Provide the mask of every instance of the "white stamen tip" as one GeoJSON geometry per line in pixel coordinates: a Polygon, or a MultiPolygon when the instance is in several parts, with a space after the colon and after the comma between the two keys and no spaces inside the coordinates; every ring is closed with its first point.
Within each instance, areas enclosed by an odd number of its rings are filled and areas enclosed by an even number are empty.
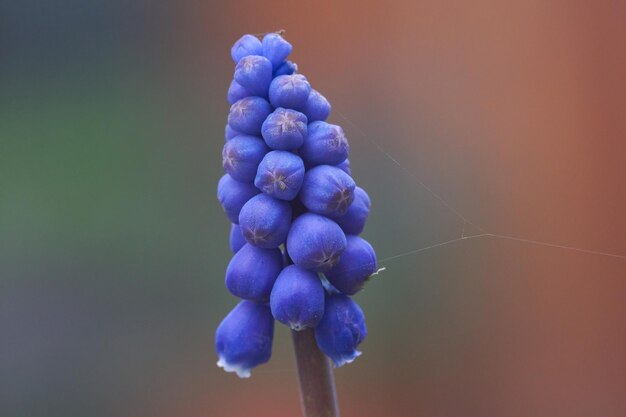
{"type": "Polygon", "coordinates": [[[227,372],[232,372],[236,373],[238,377],[243,378],[248,378],[251,376],[251,372],[249,368],[244,368],[238,365],[228,363],[222,356],[217,362],[217,366],[223,369],[227,372]]]}

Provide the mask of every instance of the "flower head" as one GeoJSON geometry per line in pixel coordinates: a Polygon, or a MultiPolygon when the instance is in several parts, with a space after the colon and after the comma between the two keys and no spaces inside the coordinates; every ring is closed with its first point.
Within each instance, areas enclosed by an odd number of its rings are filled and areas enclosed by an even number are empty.
{"type": "Polygon", "coordinates": [[[278,32],[264,35],[262,42],[252,35],[245,35],[232,46],[231,55],[236,65],[234,76],[227,93],[227,100],[231,104],[222,152],[222,165],[226,173],[218,182],[218,199],[231,223],[229,243],[234,255],[226,267],[225,283],[229,292],[243,300],[226,317],[218,327],[215,338],[219,366],[242,377],[248,377],[252,368],[268,361],[271,355],[274,319],[296,331],[313,328],[319,349],[338,366],[351,362],[361,353],[356,349],[367,334],[362,310],[349,296],[360,290],[376,268],[376,255],[371,245],[357,235],[362,232],[370,210],[370,197],[351,177],[348,139],[340,126],[326,122],[332,109],[329,101],[311,86],[305,76],[297,73],[297,65],[287,59],[293,47],[278,32]]]}

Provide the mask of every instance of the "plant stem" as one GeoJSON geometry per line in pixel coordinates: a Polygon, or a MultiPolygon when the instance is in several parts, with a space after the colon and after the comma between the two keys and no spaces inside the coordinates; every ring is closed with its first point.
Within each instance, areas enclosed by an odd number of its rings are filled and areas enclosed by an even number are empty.
{"type": "Polygon", "coordinates": [[[297,365],[302,409],[304,417],[339,417],[339,412],[336,395],[333,372],[328,358],[318,349],[313,329],[306,329],[301,331],[292,331],[292,337],[297,365]]]}

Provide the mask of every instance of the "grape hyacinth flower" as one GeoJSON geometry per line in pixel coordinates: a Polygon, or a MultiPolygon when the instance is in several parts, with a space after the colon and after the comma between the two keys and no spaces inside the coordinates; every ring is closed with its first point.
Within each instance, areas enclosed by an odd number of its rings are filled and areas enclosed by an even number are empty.
{"type": "Polygon", "coordinates": [[[345,249],[347,243],[345,235],[341,229],[335,222],[328,218],[314,213],[304,213],[293,221],[287,240],[287,252],[295,264],[306,269],[318,272],[323,272],[329,270],[339,261],[339,257],[345,249]]]}
{"type": "Polygon", "coordinates": [[[371,206],[370,198],[364,190],[357,186],[351,175],[348,140],[341,126],[326,122],[331,112],[330,102],[312,86],[289,58],[293,46],[279,32],[267,34],[260,39],[251,35],[243,35],[230,50],[235,66],[234,77],[228,89],[227,100],[231,105],[225,132],[222,161],[226,174],[219,180],[217,193],[219,202],[231,223],[229,243],[233,256],[226,269],[225,282],[229,292],[243,300],[226,317],[218,327],[215,338],[219,366],[242,377],[249,377],[251,369],[270,360],[275,319],[292,330],[302,390],[311,386],[311,377],[331,395],[323,398],[311,392],[303,393],[303,407],[308,411],[333,408],[334,396],[328,357],[337,367],[352,361],[361,353],[356,349],[367,335],[363,311],[350,297],[361,289],[377,268],[376,255],[371,245],[361,237],[371,206]],[[314,367],[328,368],[328,372],[317,372],[314,367]]]}
{"type": "Polygon", "coordinates": [[[324,313],[324,289],[318,276],[313,272],[294,265],[290,265],[284,268],[278,277],[271,292],[270,301],[271,310],[275,319],[295,330],[301,330],[308,327],[313,328],[319,323],[324,313]]]}
{"type": "Polygon", "coordinates": [[[354,192],[356,185],[353,179],[341,169],[333,166],[325,165],[321,165],[307,171],[305,175],[300,194],[300,198],[302,202],[310,211],[321,214],[338,217],[344,215],[354,200],[354,192]]]}
{"type": "Polygon", "coordinates": [[[347,244],[345,249],[337,264],[331,269],[327,271],[324,275],[333,286],[342,293],[352,295],[361,289],[368,278],[376,272],[376,255],[371,245],[365,240],[357,236],[347,236],[347,244]]]}
{"type": "Polygon", "coordinates": [[[347,159],[349,151],[349,145],[342,128],[339,126],[327,123],[323,121],[317,121],[309,124],[307,139],[299,150],[299,154],[308,166],[321,165],[319,164],[335,165],[339,164],[347,159]]]}
{"type": "Polygon", "coordinates": [[[282,151],[271,151],[265,155],[258,168],[254,183],[257,188],[270,196],[278,199],[290,201],[294,199],[298,194],[304,181],[305,171],[304,164],[300,157],[290,152],[282,151]]]}
{"type": "Polygon", "coordinates": [[[266,97],[269,85],[272,80],[272,64],[268,59],[262,56],[255,55],[251,55],[241,58],[235,67],[234,79],[238,84],[253,95],[262,97],[266,97]]]}
{"type": "Polygon", "coordinates": [[[258,301],[264,301],[268,300],[274,283],[283,267],[283,259],[280,249],[268,249],[260,248],[251,244],[247,243],[233,256],[227,268],[225,280],[226,286],[231,293],[236,296],[243,299],[258,301]]]}
{"type": "Polygon", "coordinates": [[[251,369],[269,360],[271,355],[274,327],[274,321],[269,306],[249,301],[241,301],[224,319],[217,328],[215,339],[215,344],[219,359],[217,365],[228,372],[236,372],[239,377],[245,378],[249,377],[251,369]]]}
{"type": "Polygon", "coordinates": [[[231,106],[228,118],[228,123],[233,129],[246,134],[260,136],[262,125],[266,118],[272,111],[272,106],[264,99],[260,97],[251,96],[240,99],[231,106]]]}
{"type": "Polygon", "coordinates": [[[239,224],[242,233],[247,242],[256,246],[263,248],[276,248],[285,242],[291,224],[292,210],[288,202],[273,198],[265,194],[259,194],[252,198],[242,207],[239,217],[239,224]]]}
{"type": "Polygon", "coordinates": [[[291,75],[281,75],[275,78],[272,81],[269,87],[269,99],[271,104],[276,108],[280,107],[300,110],[304,108],[311,90],[311,87],[306,77],[300,74],[293,74],[291,75]]]}
{"type": "Polygon", "coordinates": [[[222,165],[226,173],[236,180],[243,182],[250,182],[255,178],[259,164],[269,150],[264,141],[257,137],[246,135],[239,135],[226,142],[223,148],[222,157],[222,165]]]}
{"type": "Polygon", "coordinates": [[[293,110],[281,108],[277,108],[273,113],[268,116],[262,126],[262,136],[269,147],[276,150],[295,150],[302,146],[307,135],[307,117],[302,113],[293,110]]]}
{"type": "Polygon", "coordinates": [[[360,307],[348,296],[341,294],[333,294],[327,296],[325,302],[325,311],[324,316],[318,325],[315,329],[315,335],[319,347],[334,363],[336,367],[349,363],[362,354],[357,349],[358,345],[364,340],[367,334],[364,315],[360,307]]]}

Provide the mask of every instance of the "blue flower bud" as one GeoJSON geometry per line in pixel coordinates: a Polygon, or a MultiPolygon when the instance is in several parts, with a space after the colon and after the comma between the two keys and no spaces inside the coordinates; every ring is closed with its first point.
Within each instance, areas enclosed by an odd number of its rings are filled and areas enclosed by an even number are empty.
{"type": "Polygon", "coordinates": [[[301,110],[304,106],[311,90],[311,86],[305,77],[299,74],[281,75],[273,79],[269,88],[269,99],[272,105],[277,108],[279,107],[288,108],[296,110],[301,110]]]}
{"type": "Polygon", "coordinates": [[[254,95],[263,97],[267,97],[269,85],[272,80],[272,65],[268,59],[262,56],[252,55],[241,59],[236,66],[233,79],[249,92],[254,95]]]}
{"type": "Polygon", "coordinates": [[[351,174],[350,162],[349,159],[347,159],[345,160],[339,164],[335,165],[335,166],[339,168],[343,171],[347,173],[348,175],[352,175],[351,174]]]}
{"type": "Polygon", "coordinates": [[[264,249],[247,243],[233,256],[227,268],[225,280],[226,286],[231,293],[239,298],[257,301],[268,301],[274,282],[283,267],[283,258],[280,249],[264,249]]]}
{"type": "Polygon", "coordinates": [[[300,147],[304,142],[307,132],[307,119],[305,115],[294,110],[279,108],[267,117],[262,126],[262,135],[265,141],[270,148],[280,150],[294,150],[300,147]]]}
{"type": "Polygon", "coordinates": [[[299,154],[308,166],[321,165],[319,164],[336,165],[342,162],[348,157],[349,149],[349,145],[342,128],[339,126],[320,121],[308,124],[308,135],[303,144],[299,150],[299,154]]]}
{"type": "Polygon", "coordinates": [[[346,234],[355,235],[362,233],[366,223],[370,210],[371,203],[368,194],[362,188],[357,186],[354,192],[354,200],[346,212],[343,216],[333,218],[339,225],[343,229],[346,234]]]}
{"type": "Polygon", "coordinates": [[[293,221],[292,225],[287,238],[287,252],[295,264],[305,269],[320,272],[327,271],[337,264],[340,256],[346,246],[346,238],[340,227],[333,221],[323,216],[312,213],[305,213],[293,221]]]}
{"type": "Polygon", "coordinates": [[[292,45],[280,35],[275,33],[270,33],[265,35],[262,41],[263,54],[272,64],[275,69],[288,57],[292,50],[292,45]]]}
{"type": "Polygon", "coordinates": [[[300,194],[300,198],[303,204],[311,211],[317,213],[336,217],[344,215],[353,201],[354,197],[355,182],[350,176],[340,169],[336,167],[327,165],[321,165],[311,169],[306,172],[300,194]]]}
{"type": "Polygon", "coordinates": [[[261,55],[263,50],[261,41],[257,37],[247,34],[238,39],[234,44],[231,49],[231,56],[236,65],[243,57],[250,55],[261,55]]]}
{"type": "Polygon", "coordinates": [[[267,153],[259,165],[256,177],[254,181],[255,186],[266,194],[281,200],[292,200],[296,197],[302,186],[305,174],[305,169],[304,164],[300,157],[290,152],[284,151],[272,151],[267,153]]]}
{"type": "Polygon", "coordinates": [[[269,149],[262,139],[254,136],[244,135],[240,135],[233,138],[224,144],[222,155],[222,165],[225,171],[233,178],[238,181],[245,182],[251,182],[254,180],[259,164],[269,149]]]}
{"type": "Polygon", "coordinates": [[[218,183],[217,196],[220,203],[227,216],[232,223],[238,224],[239,220],[239,214],[241,209],[246,202],[255,195],[259,194],[259,190],[251,184],[237,181],[227,174],[222,176],[218,183]]]}
{"type": "Polygon", "coordinates": [[[293,62],[288,60],[280,64],[274,71],[273,75],[274,77],[278,77],[280,75],[290,75],[296,73],[298,69],[298,65],[293,62]]]}
{"type": "Polygon", "coordinates": [[[328,117],[330,113],[331,109],[331,105],[326,98],[315,89],[311,89],[310,93],[303,109],[303,113],[307,116],[309,123],[316,121],[325,121],[328,117]]]}
{"type": "Polygon", "coordinates": [[[274,328],[274,321],[269,306],[249,301],[241,301],[222,321],[216,330],[215,339],[215,345],[219,360],[216,364],[228,372],[236,372],[240,378],[250,377],[251,369],[268,361],[271,356],[274,328]]]}
{"type": "Polygon", "coordinates": [[[275,199],[265,194],[260,194],[250,199],[242,208],[239,217],[239,223],[242,232],[247,242],[256,246],[263,248],[275,248],[285,242],[290,227],[292,215],[291,206],[285,201],[275,199]]]}
{"type": "Polygon", "coordinates": [[[233,253],[237,253],[246,243],[246,241],[238,224],[231,224],[229,239],[229,244],[230,248],[233,253]]]}
{"type": "Polygon", "coordinates": [[[233,129],[245,134],[260,136],[262,124],[266,118],[272,111],[272,106],[264,99],[260,97],[247,97],[237,101],[231,106],[228,118],[228,123],[233,129]]]}
{"type": "Polygon", "coordinates": [[[227,101],[232,105],[237,101],[241,99],[253,95],[247,91],[247,90],[234,80],[232,80],[229,87],[227,94],[227,101]]]}
{"type": "Polygon", "coordinates": [[[272,290],[270,298],[270,305],[274,318],[294,330],[300,330],[311,327],[315,327],[324,314],[324,301],[325,293],[320,279],[317,274],[294,265],[289,265],[279,275],[272,290]]]}
{"type": "Polygon", "coordinates": [[[366,338],[367,334],[364,315],[360,307],[348,296],[341,294],[335,294],[326,296],[325,305],[325,312],[323,318],[315,329],[315,334],[317,343],[320,350],[334,362],[335,367],[339,367],[356,359],[362,353],[357,350],[358,345],[366,338]]]}
{"type": "Polygon", "coordinates": [[[357,236],[347,236],[347,245],[338,262],[334,267],[325,273],[326,278],[336,289],[345,294],[352,295],[359,291],[367,280],[376,270],[376,255],[371,245],[365,240],[357,236]]]}
{"type": "Polygon", "coordinates": [[[228,141],[234,137],[242,134],[242,133],[235,130],[228,124],[226,124],[225,129],[225,140],[228,141]]]}

